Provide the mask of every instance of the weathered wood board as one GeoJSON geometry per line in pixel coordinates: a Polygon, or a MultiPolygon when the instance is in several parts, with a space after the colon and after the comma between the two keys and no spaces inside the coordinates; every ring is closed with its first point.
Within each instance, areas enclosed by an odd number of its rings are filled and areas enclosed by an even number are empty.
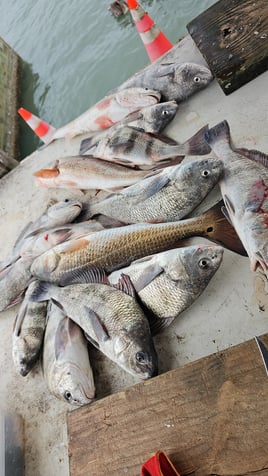
{"type": "MultiPolygon", "coordinates": [[[[67,419],[71,476],[91,475],[90,476],[117,475],[139,476],[142,463],[159,449],[164,450],[182,474],[190,472],[196,476],[221,475],[268,475],[268,381],[259,351],[254,339],[227,350],[214,354],[141,383],[80,409],[68,413],[67,419]]],[[[268,333],[262,339],[268,345],[268,333]]]]}
{"type": "Polygon", "coordinates": [[[268,69],[268,0],[262,0],[254,1],[250,0],[221,0],[198,16],[187,25],[187,29],[213,72],[222,89],[226,95],[231,93],[260,74],[268,69]]]}
{"type": "MultiPolygon", "coordinates": [[[[1,37],[0,39],[0,148],[2,155],[7,154],[9,159],[17,159],[19,154],[18,153],[18,117],[17,113],[18,105],[19,70],[20,60],[19,56],[5,42],[1,37]]],[[[3,166],[2,156],[0,155],[1,160],[0,165],[3,166]]]]}

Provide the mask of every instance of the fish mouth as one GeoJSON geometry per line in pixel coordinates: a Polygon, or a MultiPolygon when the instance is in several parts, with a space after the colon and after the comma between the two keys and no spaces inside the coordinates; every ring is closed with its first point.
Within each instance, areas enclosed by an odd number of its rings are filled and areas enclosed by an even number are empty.
{"type": "Polygon", "coordinates": [[[156,101],[160,101],[161,97],[161,93],[156,91],[154,91],[150,93],[150,97],[153,97],[151,98],[158,100],[156,101]]]}

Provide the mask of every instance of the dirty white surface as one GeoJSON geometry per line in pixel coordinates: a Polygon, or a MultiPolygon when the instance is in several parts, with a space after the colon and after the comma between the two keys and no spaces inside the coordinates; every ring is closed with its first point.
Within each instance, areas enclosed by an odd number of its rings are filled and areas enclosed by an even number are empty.
{"type": "MultiPolygon", "coordinates": [[[[262,281],[250,272],[248,259],[225,250],[222,265],[201,297],[162,334],[154,338],[159,357],[160,373],[165,372],[194,360],[242,342],[268,331],[268,298],[262,281]]],[[[21,415],[24,420],[24,440],[26,476],[65,476],[69,474],[66,422],[66,412],[73,409],[50,395],[43,380],[39,362],[27,378],[17,375],[13,367],[11,346],[12,328],[18,306],[0,314],[0,409],[21,415]]],[[[167,134],[181,142],[189,137],[205,124],[212,126],[224,119],[229,121],[233,143],[237,146],[260,149],[268,154],[268,121],[267,117],[268,103],[267,87],[268,71],[229,96],[225,96],[215,80],[207,89],[197,94],[179,106],[178,115],[166,130],[167,134]]],[[[36,151],[0,181],[0,213],[1,223],[0,246],[0,261],[7,256],[20,231],[29,221],[37,218],[45,209],[51,198],[60,199],[73,196],[82,196],[79,191],[38,188],[34,185],[33,172],[40,168],[50,166],[57,158],[78,153],[81,136],[69,142],[58,141],[41,151],[36,151]]],[[[136,379],[119,368],[94,349],[90,349],[90,355],[93,365],[98,399],[137,383],[136,379]]],[[[175,51],[181,61],[193,61],[205,64],[189,35],[165,57],[168,63],[175,51]]]]}

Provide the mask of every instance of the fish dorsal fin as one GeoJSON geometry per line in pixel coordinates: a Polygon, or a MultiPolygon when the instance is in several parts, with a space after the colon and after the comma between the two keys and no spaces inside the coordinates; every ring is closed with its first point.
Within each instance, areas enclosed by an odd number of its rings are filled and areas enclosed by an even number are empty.
{"type": "Polygon", "coordinates": [[[268,155],[264,153],[257,150],[251,149],[242,148],[238,148],[234,150],[236,151],[235,152],[248,158],[258,163],[259,163],[267,168],[268,168],[268,155]]]}
{"type": "Polygon", "coordinates": [[[93,265],[86,268],[79,270],[74,270],[67,273],[64,276],[61,280],[60,285],[64,286],[72,284],[95,283],[105,284],[109,284],[108,278],[106,273],[104,269],[93,265]]]}
{"type": "Polygon", "coordinates": [[[121,276],[118,281],[114,286],[114,287],[128,295],[134,298],[136,297],[136,291],[134,286],[129,276],[123,273],[122,272],[121,276]]]}
{"type": "Polygon", "coordinates": [[[110,339],[109,333],[108,332],[106,328],[99,315],[93,310],[87,307],[86,306],[86,311],[91,322],[92,327],[96,337],[98,341],[103,342],[109,339],[110,339]]]}

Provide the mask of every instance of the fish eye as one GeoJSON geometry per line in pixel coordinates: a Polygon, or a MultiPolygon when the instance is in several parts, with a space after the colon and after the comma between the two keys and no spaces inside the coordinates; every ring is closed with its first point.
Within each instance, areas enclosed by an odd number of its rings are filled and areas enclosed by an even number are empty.
{"type": "Polygon", "coordinates": [[[163,117],[164,116],[169,114],[169,111],[167,110],[163,110],[162,113],[163,117]]]}
{"type": "Polygon", "coordinates": [[[202,80],[201,79],[199,76],[195,76],[194,78],[194,82],[197,83],[198,83],[202,80]]]}
{"type": "Polygon", "coordinates": [[[67,198],[63,201],[66,203],[70,202],[69,201],[69,199],[67,198]]]}
{"type": "Polygon", "coordinates": [[[136,359],[138,363],[145,363],[146,359],[146,354],[144,352],[140,351],[136,353],[136,359]]]}
{"type": "Polygon", "coordinates": [[[64,395],[65,400],[68,402],[70,402],[72,398],[72,396],[71,392],[67,390],[66,392],[65,390],[63,397],[64,395]]]}
{"type": "Polygon", "coordinates": [[[209,266],[209,260],[205,258],[201,258],[203,259],[200,259],[199,263],[198,263],[200,268],[203,269],[207,269],[209,266]]]}
{"type": "Polygon", "coordinates": [[[210,171],[206,169],[202,171],[201,175],[202,177],[206,177],[210,175],[210,171]]]}

